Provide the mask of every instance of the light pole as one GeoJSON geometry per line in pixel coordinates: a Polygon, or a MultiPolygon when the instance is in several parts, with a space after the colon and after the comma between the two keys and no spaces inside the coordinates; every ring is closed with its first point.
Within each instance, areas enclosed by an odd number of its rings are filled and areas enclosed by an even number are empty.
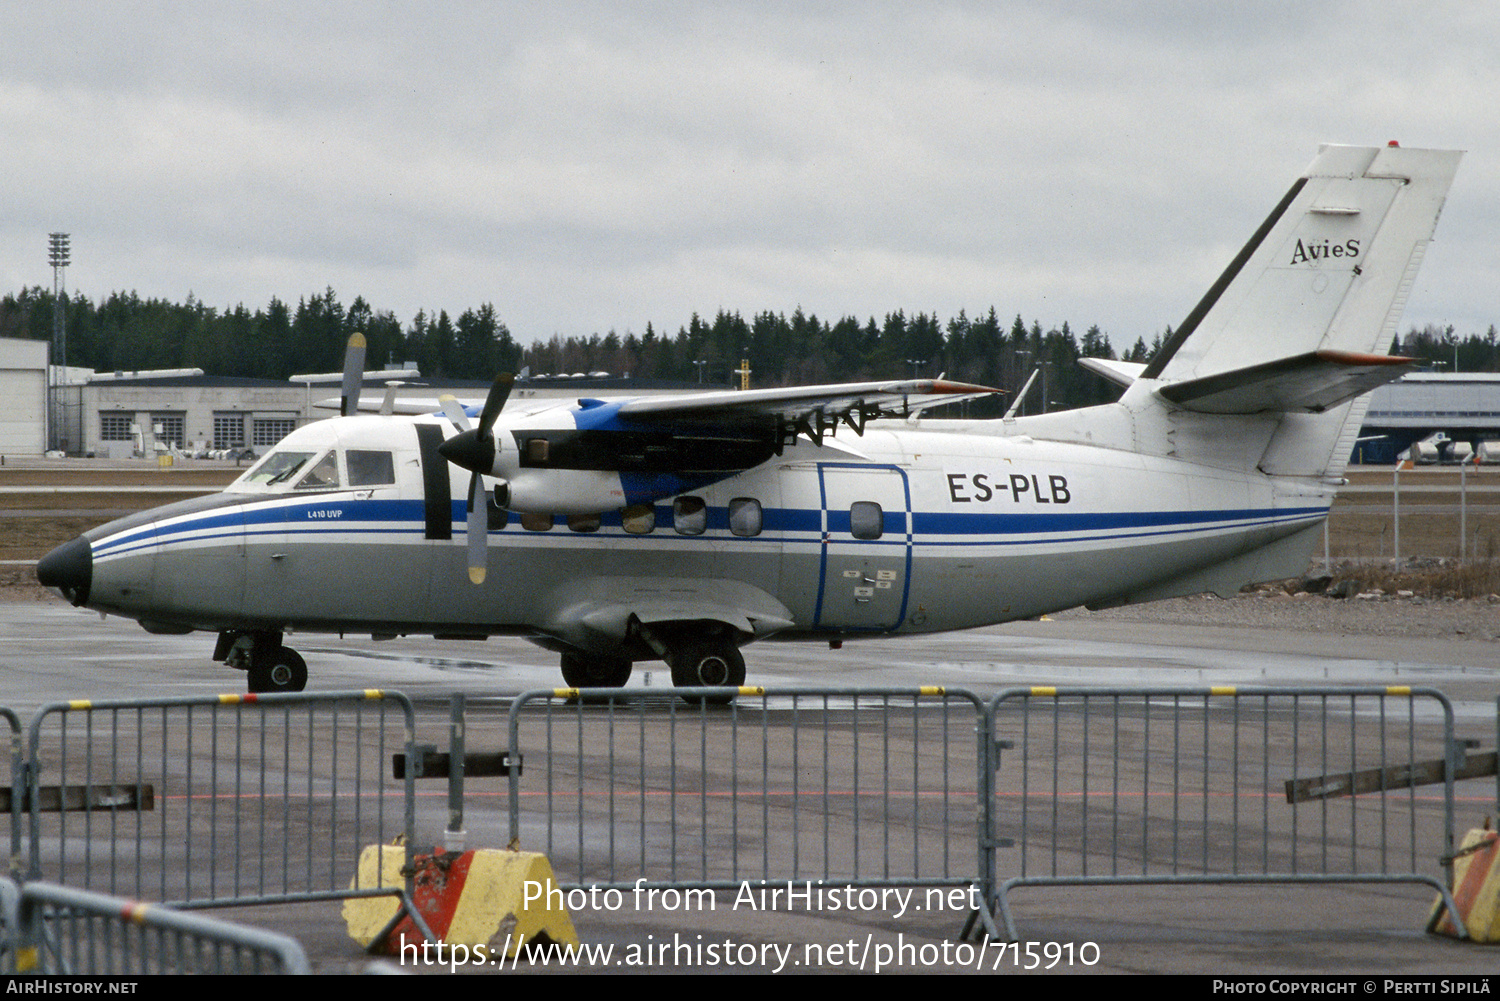
{"type": "MultiPolygon", "coordinates": [[[[63,271],[70,262],[69,234],[54,232],[49,235],[49,263],[54,272],[53,329],[53,347],[56,352],[54,365],[64,373],[67,365],[65,314],[64,304],[65,286],[63,271]]],[[[49,368],[49,410],[51,426],[48,438],[50,448],[63,448],[61,403],[58,391],[61,381],[55,381],[49,368]]]]}

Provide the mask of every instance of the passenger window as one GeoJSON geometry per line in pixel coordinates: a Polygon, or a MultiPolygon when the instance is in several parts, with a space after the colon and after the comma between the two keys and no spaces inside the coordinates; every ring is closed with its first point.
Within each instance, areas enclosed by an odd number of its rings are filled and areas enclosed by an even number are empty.
{"type": "Polygon", "coordinates": [[[336,452],[331,451],[322,458],[296,486],[295,490],[307,490],[337,488],[340,484],[337,463],[336,452]]]}
{"type": "Polygon", "coordinates": [[[346,452],[346,460],[350,487],[393,485],[395,480],[393,454],[386,451],[362,450],[351,449],[346,452]]]}
{"type": "Polygon", "coordinates": [[[706,504],[701,498],[690,496],[675,498],[673,503],[674,527],[679,534],[688,535],[701,535],[706,529],[706,504]]]}
{"type": "Polygon", "coordinates": [[[594,532],[599,530],[601,522],[600,516],[596,514],[589,514],[585,515],[568,515],[567,522],[569,529],[575,532],[594,532]]]}
{"type": "Polygon", "coordinates": [[[627,533],[641,535],[650,534],[655,528],[655,509],[654,505],[647,503],[634,505],[624,508],[622,512],[622,526],[627,533]]]}
{"type": "Polygon", "coordinates": [[[751,537],[759,535],[762,530],[763,517],[761,505],[757,500],[749,498],[737,498],[730,501],[728,507],[728,514],[730,530],[734,535],[742,537],[751,537]]]}
{"type": "Polygon", "coordinates": [[[541,532],[548,531],[553,525],[553,516],[549,514],[522,513],[520,519],[522,528],[528,531],[541,532]]]}
{"type": "Polygon", "coordinates": [[[880,505],[874,502],[855,502],[850,509],[850,530],[855,539],[872,540],[881,538],[883,534],[883,511],[880,505]]]}

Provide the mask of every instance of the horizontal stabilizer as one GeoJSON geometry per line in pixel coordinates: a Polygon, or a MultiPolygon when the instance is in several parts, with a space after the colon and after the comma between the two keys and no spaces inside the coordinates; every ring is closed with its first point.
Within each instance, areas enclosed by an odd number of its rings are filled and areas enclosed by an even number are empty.
{"type": "Polygon", "coordinates": [[[1160,386],[1157,393],[1183,409],[1209,414],[1242,415],[1266,412],[1320,413],[1411,372],[1417,360],[1400,356],[1378,355],[1331,350],[1320,350],[1200,378],[1160,386]]]}

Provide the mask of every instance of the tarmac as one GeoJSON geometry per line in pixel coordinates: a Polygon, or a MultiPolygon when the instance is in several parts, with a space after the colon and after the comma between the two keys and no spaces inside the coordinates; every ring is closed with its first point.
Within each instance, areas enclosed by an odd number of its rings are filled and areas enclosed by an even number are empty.
{"type": "MultiPolygon", "coordinates": [[[[722,893],[715,909],[585,908],[572,914],[582,940],[598,951],[585,963],[466,964],[371,961],[347,936],[336,903],[234,909],[213,914],[286,932],[302,942],[317,973],[351,973],[375,969],[422,973],[772,973],[776,972],[1099,973],[1335,975],[1366,980],[1388,976],[1496,973],[1500,950],[1424,934],[1431,891],[1407,885],[1023,888],[1012,899],[1023,942],[1019,947],[959,945],[965,907],[900,908],[890,899],[852,908],[817,906],[747,910],[722,893]]],[[[1469,639],[1365,637],[1339,633],[1122,621],[1079,615],[940,636],[846,644],[840,651],[813,644],[763,643],[746,649],[750,683],[769,687],[943,685],[987,695],[1015,685],[1408,685],[1437,687],[1453,700],[1459,735],[1494,746],[1500,674],[1496,644],[1469,639]]],[[[42,704],[68,698],[168,697],[241,691],[243,677],[211,661],[212,636],[151,636],[129,621],[107,619],[57,603],[0,603],[0,703],[27,719],[42,704]]],[[[436,720],[454,691],[478,702],[560,684],[554,655],[520,641],[442,642],[418,638],[388,641],[313,635],[287,638],[311,665],[310,691],[379,688],[403,691],[436,720]]],[[[1493,779],[1462,784],[1458,804],[1459,833],[1496,812],[1493,779]]],[[[666,686],[665,672],[641,664],[630,684],[638,688],[666,686]]],[[[423,829],[417,840],[437,840],[438,831],[423,829]]]]}

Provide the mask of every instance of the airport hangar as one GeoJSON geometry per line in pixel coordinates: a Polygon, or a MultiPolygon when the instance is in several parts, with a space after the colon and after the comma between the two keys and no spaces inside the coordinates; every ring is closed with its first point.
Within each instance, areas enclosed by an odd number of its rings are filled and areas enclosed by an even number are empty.
{"type": "MultiPolygon", "coordinates": [[[[250,449],[260,454],[298,426],[332,415],[315,404],[339,396],[338,373],[296,377],[283,381],[205,375],[199,370],[97,373],[87,369],[68,368],[54,390],[54,428],[50,437],[46,425],[46,342],[0,338],[0,397],[8,401],[7,413],[0,415],[0,454],[38,455],[46,441],[71,455],[124,458],[171,450],[250,449]]],[[[1354,461],[1390,464],[1403,449],[1438,432],[1476,446],[1483,440],[1500,439],[1500,373],[1414,373],[1374,391],[1371,395],[1354,461]]],[[[700,390],[716,386],[589,374],[538,376],[517,384],[512,399],[554,398],[562,402],[593,394],[632,395],[700,390]]],[[[489,390],[487,381],[424,379],[412,368],[366,373],[362,393],[366,406],[385,395],[387,382],[401,381],[400,396],[433,402],[442,392],[477,401],[489,390]]]]}
{"type": "MultiPolygon", "coordinates": [[[[179,370],[99,373],[77,367],[54,371],[52,428],[47,428],[46,342],[0,339],[0,390],[12,406],[0,427],[0,454],[41,455],[44,442],[71,456],[130,458],[175,451],[197,454],[207,450],[251,450],[259,456],[300,425],[335,415],[336,410],[316,406],[340,396],[341,373],[298,376],[286,381],[206,375],[200,370],[179,370]]],[[[537,377],[516,383],[511,399],[556,399],[561,403],[592,395],[645,395],[722,388],[693,383],[613,377],[600,373],[537,377]]],[[[361,396],[366,409],[383,400],[389,383],[399,383],[398,399],[419,401],[437,411],[439,396],[448,392],[463,399],[482,400],[491,387],[488,380],[424,379],[414,368],[400,367],[364,374],[361,396]]]]}
{"type": "Polygon", "coordinates": [[[1466,442],[1471,446],[1470,454],[1483,456],[1482,442],[1500,440],[1500,373],[1439,373],[1414,372],[1372,391],[1355,452],[1355,461],[1390,465],[1402,451],[1440,431],[1453,441],[1466,442]]]}

